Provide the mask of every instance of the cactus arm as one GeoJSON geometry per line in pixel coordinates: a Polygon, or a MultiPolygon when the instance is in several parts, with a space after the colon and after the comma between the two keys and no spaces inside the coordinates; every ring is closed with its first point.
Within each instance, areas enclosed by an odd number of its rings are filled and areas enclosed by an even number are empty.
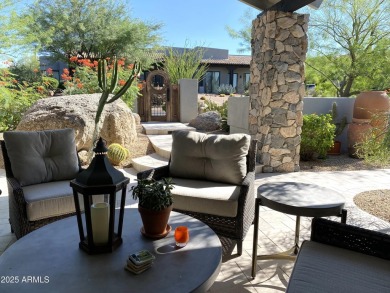
{"type": "Polygon", "coordinates": [[[141,68],[139,64],[136,61],[134,64],[134,67],[131,73],[129,78],[125,84],[111,99],[106,102],[108,103],[112,103],[124,94],[132,84],[134,80],[139,73],[141,68]]]}
{"type": "Polygon", "coordinates": [[[102,75],[102,60],[99,60],[98,63],[98,80],[100,89],[103,90],[102,75]]]}
{"type": "Polygon", "coordinates": [[[105,59],[102,60],[102,59],[98,61],[98,75],[99,85],[102,90],[103,91],[107,90],[107,63],[105,59]]]}
{"type": "Polygon", "coordinates": [[[128,89],[131,86],[134,79],[134,77],[130,77],[125,84],[120,90],[117,94],[114,95],[111,99],[107,101],[107,103],[111,103],[113,102],[122,96],[128,89]]]}
{"type": "Polygon", "coordinates": [[[104,58],[103,62],[103,66],[102,79],[104,90],[107,90],[107,62],[104,58]]]}
{"type": "Polygon", "coordinates": [[[112,93],[115,89],[116,88],[119,77],[118,74],[118,64],[117,60],[115,60],[114,65],[113,71],[113,75],[111,81],[111,86],[109,90],[112,93]]]}

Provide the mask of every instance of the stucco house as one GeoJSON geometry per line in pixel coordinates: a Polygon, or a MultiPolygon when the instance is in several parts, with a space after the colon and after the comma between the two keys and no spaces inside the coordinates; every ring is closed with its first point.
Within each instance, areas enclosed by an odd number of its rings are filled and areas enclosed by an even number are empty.
{"type": "MultiPolygon", "coordinates": [[[[199,93],[218,93],[218,87],[222,85],[232,85],[235,89],[235,93],[244,93],[244,91],[248,89],[250,74],[250,67],[251,55],[229,55],[229,51],[225,49],[221,49],[204,47],[196,47],[191,50],[201,49],[204,53],[202,63],[206,63],[209,65],[208,70],[203,80],[199,81],[199,93]]],[[[50,67],[53,71],[53,76],[59,80],[62,72],[64,68],[67,68],[67,64],[61,61],[51,61],[48,56],[40,56],[40,70],[44,72],[50,67]]],[[[177,52],[188,50],[189,49],[184,48],[175,47],[171,48],[177,52]]],[[[146,79],[148,72],[144,72],[140,79],[146,79]]],[[[161,55],[155,59],[162,59],[161,55]]],[[[159,61],[155,62],[163,66],[159,61]]]]}

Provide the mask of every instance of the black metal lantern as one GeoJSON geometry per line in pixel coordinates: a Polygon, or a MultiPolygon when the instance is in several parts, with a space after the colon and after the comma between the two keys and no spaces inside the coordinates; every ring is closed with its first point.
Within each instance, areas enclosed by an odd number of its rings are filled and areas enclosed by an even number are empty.
{"type": "Polygon", "coordinates": [[[106,156],[107,150],[105,143],[101,137],[94,148],[95,156],[87,169],[81,172],[75,179],[70,182],[73,192],[80,239],[79,247],[83,250],[90,254],[95,254],[111,252],[122,244],[122,231],[126,193],[127,186],[130,180],[112,166],[106,156]],[[119,215],[116,232],[115,229],[115,219],[117,215],[115,211],[116,195],[117,191],[121,191],[121,197],[119,215]],[[83,197],[85,221],[85,225],[83,224],[81,206],[79,200],[79,193],[83,197]],[[104,202],[96,200],[97,195],[104,195],[105,198],[104,202]]]}

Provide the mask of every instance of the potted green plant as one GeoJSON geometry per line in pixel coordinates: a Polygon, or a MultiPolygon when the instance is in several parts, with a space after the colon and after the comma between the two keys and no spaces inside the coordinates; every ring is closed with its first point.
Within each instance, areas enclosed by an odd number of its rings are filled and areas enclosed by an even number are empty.
{"type": "Polygon", "coordinates": [[[335,133],[335,138],[333,145],[328,152],[328,154],[333,155],[339,155],[341,152],[341,142],[335,139],[339,136],[340,135],[341,135],[347,125],[347,120],[346,116],[343,116],[339,121],[338,118],[337,103],[333,101],[332,108],[330,112],[330,113],[332,117],[332,123],[336,126],[335,128],[334,135],[335,133]]]}
{"type": "Polygon", "coordinates": [[[168,224],[168,220],[172,209],[173,200],[172,195],[173,184],[171,178],[163,178],[158,181],[152,178],[154,170],[151,175],[144,179],[137,179],[137,185],[131,188],[133,199],[138,199],[139,201],[138,209],[144,226],[141,229],[141,233],[145,236],[149,238],[157,239],[165,237],[170,232],[171,228],[168,224]]]}

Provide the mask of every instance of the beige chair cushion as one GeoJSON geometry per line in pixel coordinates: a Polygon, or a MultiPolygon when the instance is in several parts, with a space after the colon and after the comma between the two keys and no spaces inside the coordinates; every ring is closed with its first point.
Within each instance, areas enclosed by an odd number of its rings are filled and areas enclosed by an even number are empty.
{"type": "Polygon", "coordinates": [[[27,217],[29,221],[34,221],[75,212],[75,207],[73,197],[73,192],[71,187],[69,181],[57,181],[53,182],[31,185],[23,187],[24,196],[27,203],[27,217]]]}
{"type": "Polygon", "coordinates": [[[11,165],[12,171],[16,179],[20,182],[21,186],[25,186],[33,184],[37,184],[45,182],[67,180],[73,179],[79,171],[78,159],[76,149],[74,129],[61,129],[59,130],[31,131],[13,131],[4,133],[4,139],[11,165]]]}
{"type": "Polygon", "coordinates": [[[352,292],[356,293],[377,292],[390,292],[390,261],[376,257],[312,241],[304,241],[302,245],[293,269],[286,292],[352,292]]]}
{"type": "Polygon", "coordinates": [[[173,195],[173,208],[182,210],[229,217],[234,217],[237,215],[238,201],[240,190],[240,186],[233,185],[208,181],[196,180],[177,178],[173,178],[174,186],[172,191],[173,195]]]}
{"type": "Polygon", "coordinates": [[[170,176],[184,178],[212,181],[237,185],[241,184],[247,173],[246,158],[250,144],[250,136],[245,134],[219,135],[210,135],[198,132],[180,131],[176,131],[172,133],[173,138],[171,155],[170,170],[170,176]]]}
{"type": "MultiPolygon", "coordinates": [[[[27,203],[27,219],[30,221],[34,221],[63,215],[75,212],[75,207],[72,188],[70,186],[70,181],[57,181],[53,182],[31,185],[23,187],[24,196],[27,203]]],[[[98,195],[93,198],[98,202],[103,201],[104,195],[98,195]]],[[[83,200],[81,195],[79,195],[80,207],[83,211],[84,207],[83,200]]]]}

